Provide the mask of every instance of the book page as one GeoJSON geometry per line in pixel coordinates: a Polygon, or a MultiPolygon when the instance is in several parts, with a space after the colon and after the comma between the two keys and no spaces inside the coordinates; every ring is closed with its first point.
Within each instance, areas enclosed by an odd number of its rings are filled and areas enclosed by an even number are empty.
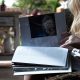
{"type": "Polygon", "coordinates": [[[12,59],[12,62],[22,63],[37,64],[44,65],[59,66],[65,66],[66,65],[66,61],[68,52],[68,49],[57,47],[30,47],[24,46],[21,46],[17,47],[17,48],[12,59]]]}

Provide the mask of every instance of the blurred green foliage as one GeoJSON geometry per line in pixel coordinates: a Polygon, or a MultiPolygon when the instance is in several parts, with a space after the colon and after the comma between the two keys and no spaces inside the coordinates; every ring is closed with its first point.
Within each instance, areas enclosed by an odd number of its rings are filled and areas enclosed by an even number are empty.
{"type": "Polygon", "coordinates": [[[59,5],[58,0],[16,0],[16,3],[13,4],[13,7],[18,7],[22,9],[22,10],[27,9],[30,11],[34,10],[35,9],[39,9],[44,11],[55,12],[57,6],[58,8],[59,5]]]}

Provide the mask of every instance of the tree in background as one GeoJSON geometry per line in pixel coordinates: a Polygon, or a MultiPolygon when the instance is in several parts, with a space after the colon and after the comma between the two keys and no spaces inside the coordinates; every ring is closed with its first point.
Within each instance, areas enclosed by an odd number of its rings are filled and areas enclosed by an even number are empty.
{"type": "Polygon", "coordinates": [[[44,11],[51,12],[55,12],[57,6],[58,8],[59,5],[58,0],[16,0],[16,3],[13,4],[13,7],[18,7],[23,10],[26,10],[30,12],[34,10],[34,9],[38,9],[43,11],[46,12],[44,11]]]}

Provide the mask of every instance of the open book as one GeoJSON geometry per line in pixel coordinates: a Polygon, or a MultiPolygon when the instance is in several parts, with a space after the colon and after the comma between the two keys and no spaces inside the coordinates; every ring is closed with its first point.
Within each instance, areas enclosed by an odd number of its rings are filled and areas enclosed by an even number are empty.
{"type": "Polygon", "coordinates": [[[65,13],[63,12],[59,13],[52,13],[44,14],[33,16],[28,16],[30,17],[24,16],[26,17],[21,17],[19,18],[20,24],[20,28],[21,38],[20,36],[21,40],[21,45],[24,46],[24,45],[27,46],[37,46],[41,47],[39,46],[43,47],[44,46],[49,47],[53,46],[54,47],[60,46],[60,42],[62,39],[62,33],[67,31],[66,24],[65,13]]]}
{"type": "Polygon", "coordinates": [[[18,46],[16,50],[15,51],[14,55],[12,59],[14,74],[15,75],[23,75],[36,74],[40,74],[55,73],[60,73],[71,72],[70,59],[69,61],[68,53],[68,49],[57,47],[34,47],[22,46],[18,46]]]}

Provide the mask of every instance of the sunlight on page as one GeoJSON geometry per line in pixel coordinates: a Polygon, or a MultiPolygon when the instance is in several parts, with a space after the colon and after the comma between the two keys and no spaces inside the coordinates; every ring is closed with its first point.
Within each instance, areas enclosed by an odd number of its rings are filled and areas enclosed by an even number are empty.
{"type": "Polygon", "coordinates": [[[25,63],[38,64],[48,65],[57,66],[65,66],[66,65],[66,61],[67,57],[68,49],[57,47],[30,47],[21,46],[17,47],[17,48],[15,52],[13,57],[12,62],[16,62],[25,63]]]}

